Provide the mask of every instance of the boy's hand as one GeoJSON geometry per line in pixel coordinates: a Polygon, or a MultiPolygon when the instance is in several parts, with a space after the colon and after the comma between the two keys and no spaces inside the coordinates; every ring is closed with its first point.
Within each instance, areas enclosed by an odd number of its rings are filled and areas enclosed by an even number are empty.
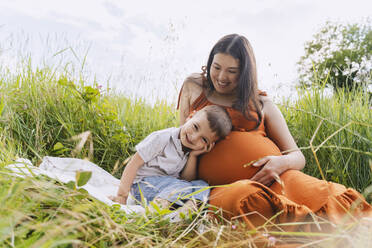
{"type": "Polygon", "coordinates": [[[127,200],[128,196],[125,196],[119,195],[117,196],[109,196],[108,198],[111,200],[115,202],[117,202],[123,205],[126,205],[127,200]]]}
{"type": "Polygon", "coordinates": [[[215,143],[214,142],[210,144],[205,146],[202,148],[198,150],[194,150],[190,152],[190,156],[198,156],[200,155],[208,152],[214,147],[215,143]]]}

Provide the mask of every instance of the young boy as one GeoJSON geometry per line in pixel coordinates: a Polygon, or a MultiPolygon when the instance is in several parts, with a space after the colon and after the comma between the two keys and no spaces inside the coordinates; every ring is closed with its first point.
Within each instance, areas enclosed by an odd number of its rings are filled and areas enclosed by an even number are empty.
{"type": "MultiPolygon", "coordinates": [[[[147,201],[154,201],[162,207],[169,207],[172,202],[182,206],[183,202],[179,200],[184,196],[194,192],[209,185],[201,180],[194,180],[197,175],[197,157],[201,154],[208,152],[212,149],[216,141],[223,138],[230,133],[232,126],[230,117],[224,108],[215,105],[207,106],[197,112],[190,118],[179,128],[170,128],[153,132],[136,146],[137,151],[123,172],[117,196],[111,197],[112,200],[126,205],[127,198],[130,192],[138,201],[141,201],[141,193],[147,201]]],[[[192,196],[193,199],[204,201],[208,198],[209,190],[205,190],[192,196]]],[[[188,200],[182,208],[195,208],[194,201],[188,200]]]]}

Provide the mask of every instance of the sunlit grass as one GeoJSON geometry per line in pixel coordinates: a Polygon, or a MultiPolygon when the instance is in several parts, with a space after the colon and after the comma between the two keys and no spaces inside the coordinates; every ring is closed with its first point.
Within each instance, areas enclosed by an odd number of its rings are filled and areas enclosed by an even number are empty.
{"type": "Polygon", "coordinates": [[[313,88],[309,90],[299,90],[299,98],[294,103],[286,102],[280,106],[283,114],[293,135],[299,146],[302,150],[307,160],[305,172],[316,177],[321,178],[321,172],[323,172],[325,179],[340,183],[358,190],[362,191],[368,186],[372,184],[372,176],[371,169],[369,165],[372,158],[372,113],[370,107],[369,92],[357,91],[350,93],[341,90],[336,94],[330,95],[325,93],[325,89],[313,88]],[[317,166],[314,154],[310,147],[310,142],[313,137],[312,143],[321,167],[321,171],[317,166]]]}
{"type": "MultiPolygon", "coordinates": [[[[132,99],[100,87],[99,82],[87,82],[80,78],[73,78],[67,69],[58,69],[46,67],[33,69],[28,62],[15,73],[2,69],[0,79],[0,246],[7,247],[266,247],[271,242],[301,244],[305,247],[367,247],[371,242],[371,225],[356,222],[339,226],[330,234],[321,229],[317,232],[282,232],[283,225],[300,225],[304,223],[288,223],[273,225],[270,221],[254,230],[249,230],[244,224],[237,221],[217,221],[201,211],[179,223],[169,223],[161,213],[148,213],[144,215],[127,215],[116,206],[110,207],[81,192],[69,189],[66,185],[44,177],[22,179],[14,176],[4,166],[15,161],[15,157],[26,157],[37,165],[45,155],[83,158],[91,156],[91,160],[117,177],[121,174],[126,160],[134,151],[134,145],[155,130],[178,125],[177,114],[174,107],[160,101],[151,106],[140,98],[132,99]],[[77,144],[84,138],[82,145],[77,144]]],[[[320,178],[320,171],[315,161],[315,151],[322,171],[328,180],[339,182],[363,192],[372,182],[369,161],[371,157],[371,112],[366,94],[359,92],[351,95],[342,93],[332,96],[323,94],[322,90],[315,89],[299,92],[299,98],[294,102],[286,102],[280,106],[293,135],[305,154],[307,161],[306,172],[320,178]],[[311,139],[313,150],[310,146],[311,139]]]]}
{"type": "MultiPolygon", "coordinates": [[[[36,162],[46,155],[71,156],[77,142],[70,138],[87,131],[91,131],[94,148],[93,161],[103,168],[111,172],[116,162],[120,163],[133,153],[133,147],[149,133],[162,128],[176,125],[177,120],[174,111],[174,106],[168,106],[166,102],[158,102],[151,106],[141,99],[132,100],[126,97],[101,89],[99,84],[95,82],[90,86],[83,81],[77,82],[68,78],[68,72],[57,73],[48,68],[34,70],[26,70],[18,75],[7,76],[6,81],[2,81],[2,100],[4,104],[3,112],[0,121],[0,125],[7,134],[7,139],[14,141],[22,152],[18,155],[27,157],[36,162]]],[[[87,156],[89,146],[76,156],[81,157],[87,156]]]]}
{"type": "MultiPolygon", "coordinates": [[[[360,247],[364,247],[371,242],[370,232],[372,227],[358,223],[341,226],[333,233],[317,232],[291,232],[279,231],[283,225],[274,225],[276,231],[271,231],[273,226],[270,222],[254,230],[248,230],[244,224],[237,221],[216,221],[203,212],[199,212],[191,219],[187,218],[179,223],[169,223],[161,214],[153,213],[147,213],[147,215],[127,215],[116,206],[109,207],[89,196],[73,190],[58,182],[43,177],[29,178],[24,179],[16,177],[1,166],[0,171],[1,188],[0,193],[0,244],[4,247],[265,247],[274,240],[276,244],[287,243],[293,243],[307,247],[360,247]]],[[[291,223],[291,225],[300,225],[304,223],[291,223]]]]}

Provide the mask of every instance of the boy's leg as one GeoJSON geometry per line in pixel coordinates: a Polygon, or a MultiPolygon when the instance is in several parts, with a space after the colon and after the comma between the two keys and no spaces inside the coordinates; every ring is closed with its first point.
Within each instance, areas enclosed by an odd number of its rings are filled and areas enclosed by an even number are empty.
{"type": "Polygon", "coordinates": [[[195,212],[197,212],[199,208],[203,203],[207,203],[209,197],[210,191],[211,190],[207,187],[209,186],[205,181],[201,180],[193,180],[195,181],[187,182],[187,183],[191,189],[190,190],[189,194],[193,195],[186,201],[184,205],[179,208],[174,212],[168,215],[168,218],[169,216],[171,222],[178,222],[182,220],[181,215],[187,216],[191,215],[195,212]]]}
{"type": "Polygon", "coordinates": [[[147,203],[153,200],[158,193],[158,191],[155,186],[148,182],[148,178],[146,178],[141,181],[132,185],[130,193],[131,193],[137,202],[137,204],[139,204],[143,203],[143,201],[147,202],[147,203]]]}
{"type": "MultiPolygon", "coordinates": [[[[156,205],[161,209],[168,209],[170,207],[171,203],[170,201],[160,198],[154,198],[152,202],[156,205]]],[[[151,205],[150,203],[150,211],[155,211],[155,210],[151,205]]]]}
{"type": "MultiPolygon", "coordinates": [[[[142,190],[146,199],[149,201],[153,201],[159,208],[164,209],[169,208],[172,203],[175,203],[180,206],[184,206],[185,207],[179,210],[185,213],[185,214],[191,211],[192,213],[198,209],[196,200],[202,202],[206,202],[208,198],[210,189],[203,189],[209,185],[201,180],[196,180],[191,182],[179,179],[169,176],[152,176],[146,178],[141,182],[142,190]],[[188,195],[192,195],[187,199],[183,198],[188,195]],[[196,194],[194,192],[201,190],[196,194]]],[[[150,210],[154,210],[150,205],[150,210]]]]}
{"type": "Polygon", "coordinates": [[[160,182],[157,186],[159,191],[155,198],[165,199],[166,200],[172,203],[174,203],[180,206],[184,205],[184,197],[192,193],[193,191],[193,186],[190,182],[175,178],[176,177],[164,176],[162,179],[161,184],[160,182]]]}
{"type": "MultiPolygon", "coordinates": [[[[156,176],[149,176],[151,177],[144,178],[141,182],[137,183],[132,186],[131,193],[139,203],[140,202],[142,201],[141,197],[145,198],[146,202],[148,203],[152,202],[156,205],[161,209],[166,209],[167,207],[168,209],[171,204],[171,202],[165,199],[163,199],[156,196],[161,192],[162,184],[160,183],[162,178],[163,177],[156,176]]],[[[150,212],[156,212],[155,208],[152,205],[152,204],[148,204],[150,212]]]]}
{"type": "Polygon", "coordinates": [[[170,208],[171,203],[175,203],[181,206],[184,204],[181,200],[185,195],[192,193],[192,186],[190,182],[178,179],[174,177],[168,176],[150,176],[145,178],[140,182],[136,184],[132,187],[132,193],[138,201],[141,201],[141,193],[148,203],[152,201],[161,208],[170,208]]]}
{"type": "Polygon", "coordinates": [[[181,215],[187,216],[186,217],[191,215],[198,210],[198,205],[195,199],[189,199],[184,205],[173,212],[165,216],[165,217],[170,219],[170,222],[178,222],[182,221],[181,215]]]}
{"type": "Polygon", "coordinates": [[[189,213],[189,212],[193,213],[191,212],[196,212],[198,210],[198,206],[197,202],[193,199],[188,200],[180,209],[180,213],[181,212],[185,214],[189,213]]]}
{"type": "Polygon", "coordinates": [[[169,187],[170,186],[166,183],[167,181],[165,176],[150,176],[143,178],[140,182],[133,184],[131,188],[131,193],[140,204],[143,200],[142,197],[148,203],[152,201],[156,201],[157,204],[161,204],[162,205],[167,206],[170,204],[168,199],[164,197],[161,197],[161,193],[163,192],[165,187],[169,187]]]}
{"type": "Polygon", "coordinates": [[[194,194],[191,198],[196,199],[200,201],[200,202],[204,202],[207,203],[209,198],[210,192],[209,184],[202,180],[194,180],[190,182],[193,188],[192,190],[194,194]],[[197,192],[199,193],[196,193],[197,192]]]}

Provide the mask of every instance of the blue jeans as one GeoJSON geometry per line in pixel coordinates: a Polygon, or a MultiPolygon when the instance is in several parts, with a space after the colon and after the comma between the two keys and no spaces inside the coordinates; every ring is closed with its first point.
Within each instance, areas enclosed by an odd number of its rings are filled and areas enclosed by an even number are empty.
{"type": "Polygon", "coordinates": [[[209,196],[210,190],[207,183],[201,180],[187,181],[179,179],[169,176],[150,176],[144,178],[139,182],[132,185],[131,189],[131,193],[137,201],[141,202],[141,193],[148,202],[153,200],[155,198],[160,198],[179,205],[183,205],[182,200],[194,199],[202,201],[207,202],[209,196]],[[196,193],[189,197],[188,194],[196,193]],[[194,193],[200,190],[202,192],[194,193]]]}

